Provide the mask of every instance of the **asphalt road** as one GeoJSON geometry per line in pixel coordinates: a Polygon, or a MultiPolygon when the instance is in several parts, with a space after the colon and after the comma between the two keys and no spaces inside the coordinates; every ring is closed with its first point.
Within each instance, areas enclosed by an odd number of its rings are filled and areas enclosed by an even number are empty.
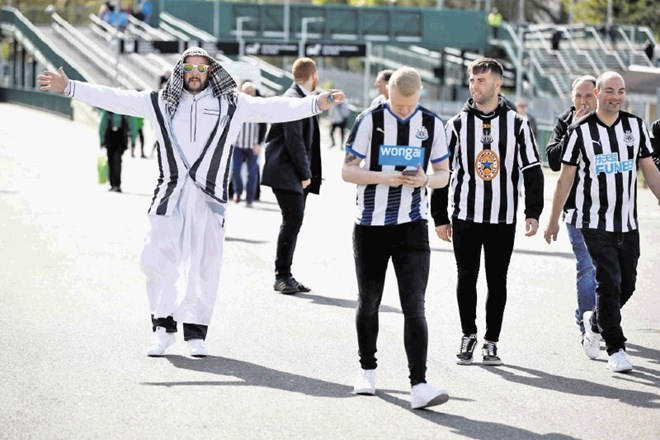
{"type": "MultiPolygon", "coordinates": [[[[325,181],[321,197],[310,196],[294,264],[295,277],[314,288],[313,292],[286,297],[272,292],[273,264],[280,212],[268,187],[254,209],[230,205],[221,289],[207,341],[211,357],[192,359],[181,337],[162,359],[144,355],[150,340],[150,322],[139,258],[147,222],[146,215],[157,173],[156,160],[124,157],[123,194],[111,193],[96,183],[97,135],[95,129],[20,106],[0,105],[0,439],[145,439],[149,438],[208,439],[657,439],[660,434],[660,249],[660,208],[649,190],[639,190],[642,249],[636,293],[623,311],[623,325],[635,371],[626,375],[609,373],[604,350],[595,362],[583,355],[573,317],[575,306],[574,259],[564,231],[558,242],[548,247],[540,235],[528,238],[519,232],[509,274],[509,297],[499,349],[504,367],[458,366],[453,359],[461,335],[455,296],[456,271],[451,247],[432,236],[432,270],[426,299],[430,335],[428,382],[449,389],[450,402],[430,410],[411,411],[402,331],[403,325],[394,277],[390,272],[381,310],[376,397],[352,396],[352,381],[358,367],[354,319],[356,292],[351,244],[354,187],[340,180],[341,150],[324,148],[325,181]]],[[[556,176],[547,171],[545,203],[549,206],[556,176]]],[[[483,331],[484,281],[480,280],[479,325],[483,331]]]]}

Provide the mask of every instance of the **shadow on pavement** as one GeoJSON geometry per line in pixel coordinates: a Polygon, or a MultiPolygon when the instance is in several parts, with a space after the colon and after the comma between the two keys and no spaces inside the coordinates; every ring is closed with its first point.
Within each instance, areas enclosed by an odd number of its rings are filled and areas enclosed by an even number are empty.
{"type": "MultiPolygon", "coordinates": [[[[306,293],[297,293],[291,297],[295,298],[299,298],[311,300],[313,304],[328,305],[351,309],[355,309],[357,305],[357,301],[353,300],[347,300],[317,295],[313,295],[306,293]]],[[[399,309],[389,306],[380,304],[379,311],[383,313],[403,313],[399,309]]]]}
{"type": "MultiPolygon", "coordinates": [[[[441,412],[444,406],[438,406],[423,410],[410,410],[410,404],[408,400],[396,397],[388,393],[388,391],[379,391],[376,396],[389,403],[411,411],[414,414],[428,421],[452,430],[452,432],[464,437],[472,439],[508,439],[545,440],[578,440],[574,437],[557,433],[540,434],[524,429],[493,422],[473,420],[465,417],[443,413],[441,412]]],[[[449,403],[453,400],[451,393],[449,403]]]]}
{"type": "MultiPolygon", "coordinates": [[[[481,366],[485,370],[512,382],[573,395],[603,397],[625,403],[635,407],[654,408],[660,408],[660,401],[657,394],[649,392],[645,392],[610,386],[575,378],[554,375],[546,372],[518,366],[507,365],[500,367],[494,367],[481,366]],[[516,372],[522,373],[522,375],[516,374],[516,372]]],[[[628,374],[617,374],[617,378],[626,380],[640,376],[634,371],[628,374]]],[[[612,374],[604,368],[603,362],[599,362],[596,367],[604,371],[598,371],[594,374],[612,374]]]]}
{"type": "Polygon", "coordinates": [[[225,238],[226,241],[235,242],[239,242],[253,244],[262,244],[269,243],[269,241],[263,240],[256,240],[243,238],[235,237],[229,237],[229,236],[225,238]]]}
{"type": "Polygon", "coordinates": [[[238,380],[202,381],[163,382],[143,382],[144,385],[171,387],[180,386],[250,386],[271,388],[299,393],[312,396],[342,398],[355,397],[352,393],[353,388],[348,386],[302,376],[281,371],[246,362],[221,357],[211,356],[201,359],[193,359],[177,355],[163,356],[176,368],[234,377],[238,380]]]}
{"type": "MultiPolygon", "coordinates": [[[[289,373],[260,366],[252,363],[220,357],[210,356],[202,360],[177,355],[163,356],[175,367],[189,370],[234,377],[239,380],[166,382],[142,382],[143,385],[170,387],[183,386],[247,386],[264,387],[299,393],[311,396],[339,398],[374,398],[352,395],[352,387],[289,373]]],[[[459,416],[440,413],[442,406],[427,410],[412,411],[407,397],[403,399],[391,394],[405,394],[397,390],[379,390],[376,397],[386,402],[411,412],[415,415],[433,423],[450,429],[459,434],[472,439],[508,439],[521,438],[535,440],[574,440],[574,437],[554,433],[546,434],[538,434],[527,430],[492,422],[478,421],[459,416]]]]}
{"type": "Polygon", "coordinates": [[[635,344],[626,343],[626,350],[634,357],[641,357],[645,358],[649,360],[655,364],[660,364],[660,350],[657,350],[645,347],[635,344]]]}
{"type": "Polygon", "coordinates": [[[565,252],[557,252],[541,251],[537,251],[518,249],[514,249],[514,254],[541,256],[555,257],[569,259],[575,259],[575,255],[573,253],[565,252]]]}

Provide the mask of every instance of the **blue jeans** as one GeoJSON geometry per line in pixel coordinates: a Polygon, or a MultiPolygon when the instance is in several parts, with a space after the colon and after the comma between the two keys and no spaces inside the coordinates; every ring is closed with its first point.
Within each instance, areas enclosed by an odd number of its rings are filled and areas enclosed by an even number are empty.
{"type": "Polygon", "coordinates": [[[389,226],[371,226],[355,225],[353,235],[353,247],[359,295],[356,313],[356,325],[360,362],[362,369],[375,369],[377,365],[376,353],[379,328],[379,308],[382,298],[388,263],[391,259],[396,274],[400,301],[404,317],[404,345],[408,361],[410,385],[414,385],[426,382],[425,378],[427,361],[428,331],[425,315],[425,298],[430,266],[430,250],[428,236],[428,226],[426,220],[389,226]]]}
{"type": "Polygon", "coordinates": [[[615,353],[620,349],[625,349],[625,338],[621,325],[621,315],[620,310],[631,297],[635,289],[637,272],[637,265],[640,253],[639,238],[639,232],[635,230],[624,233],[618,233],[592,229],[582,229],[583,236],[596,270],[597,291],[597,322],[606,345],[608,355],[615,353]]]}
{"type": "Polygon", "coordinates": [[[239,199],[242,194],[244,187],[241,172],[243,162],[247,163],[248,178],[246,190],[246,202],[251,203],[254,201],[256,193],[259,169],[257,161],[258,160],[258,156],[254,154],[252,149],[234,147],[233,151],[232,166],[232,182],[235,196],[239,199]]]}
{"type": "Polygon", "coordinates": [[[577,297],[577,301],[578,307],[575,311],[576,322],[582,334],[584,334],[583,314],[587,311],[594,310],[596,305],[596,280],[595,269],[584,240],[581,229],[575,227],[574,225],[567,223],[566,226],[569,240],[576,258],[576,265],[577,273],[576,277],[577,297]]]}

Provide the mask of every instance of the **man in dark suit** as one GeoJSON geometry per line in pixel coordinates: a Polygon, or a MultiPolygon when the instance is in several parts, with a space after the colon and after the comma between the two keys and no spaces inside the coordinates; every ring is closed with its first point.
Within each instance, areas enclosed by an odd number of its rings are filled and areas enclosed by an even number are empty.
{"type": "MultiPolygon", "coordinates": [[[[308,193],[319,194],[322,177],[321,170],[320,137],[317,116],[291,122],[273,124],[266,138],[265,163],[263,169],[262,184],[271,187],[276,197],[282,213],[282,221],[278,238],[275,265],[275,277],[274,290],[288,295],[300,292],[309,292],[311,289],[296,281],[291,272],[291,268],[298,235],[304,216],[306,198],[308,193]]],[[[292,68],[295,83],[285,92],[284,97],[304,97],[314,92],[319,81],[315,62],[308,58],[300,58],[295,61],[292,68]]]]}

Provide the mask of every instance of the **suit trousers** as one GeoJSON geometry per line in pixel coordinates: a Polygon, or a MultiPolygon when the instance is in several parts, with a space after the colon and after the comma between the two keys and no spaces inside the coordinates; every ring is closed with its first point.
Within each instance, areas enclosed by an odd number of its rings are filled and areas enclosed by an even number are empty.
{"type": "Polygon", "coordinates": [[[299,232],[303,222],[306,200],[308,192],[301,193],[273,188],[273,190],[281,210],[282,220],[278,237],[275,265],[275,273],[276,279],[287,279],[292,277],[291,268],[299,232]]]}

